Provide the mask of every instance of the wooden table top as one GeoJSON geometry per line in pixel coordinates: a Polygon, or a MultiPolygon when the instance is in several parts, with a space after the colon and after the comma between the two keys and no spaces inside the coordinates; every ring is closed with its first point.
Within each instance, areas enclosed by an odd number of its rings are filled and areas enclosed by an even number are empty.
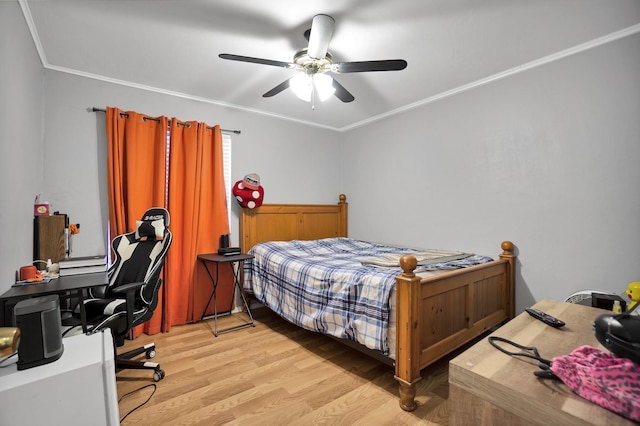
{"type": "Polygon", "coordinates": [[[226,263],[242,261],[254,258],[254,256],[250,254],[242,253],[238,253],[226,255],[221,255],[217,253],[210,253],[206,254],[199,254],[196,258],[202,261],[206,261],[220,263],[226,263]]]}
{"type": "MultiPolygon", "coordinates": [[[[503,409],[526,419],[535,424],[579,424],[632,425],[630,421],[580,397],[561,381],[537,378],[532,372],[540,370],[536,361],[510,356],[495,349],[485,338],[450,362],[449,375],[450,384],[458,387],[503,409]]],[[[551,360],[555,357],[569,354],[579,346],[588,345],[604,349],[596,339],[593,329],[593,321],[598,315],[608,312],[596,308],[544,299],[537,303],[535,307],[565,322],[565,326],[558,329],[552,328],[524,312],[490,335],[507,339],[522,345],[537,347],[541,357],[551,360]]]]}
{"type": "Polygon", "coordinates": [[[23,298],[56,293],[60,293],[109,284],[109,281],[107,272],[97,272],[99,273],[80,274],[61,277],[57,278],[45,283],[37,283],[12,287],[0,296],[0,299],[23,298]]]}

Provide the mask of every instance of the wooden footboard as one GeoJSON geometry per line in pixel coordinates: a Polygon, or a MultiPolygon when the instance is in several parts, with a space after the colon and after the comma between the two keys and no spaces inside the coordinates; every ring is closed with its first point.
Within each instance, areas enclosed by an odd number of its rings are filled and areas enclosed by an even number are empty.
{"type": "Polygon", "coordinates": [[[506,241],[501,245],[503,252],[496,261],[425,278],[418,277],[414,272],[417,262],[414,256],[405,256],[399,261],[404,272],[396,278],[397,329],[396,352],[396,369],[395,376],[399,383],[400,407],[407,411],[415,410],[415,385],[421,378],[421,370],[450,352],[488,331],[493,327],[514,317],[515,256],[512,242],[506,241]]]}

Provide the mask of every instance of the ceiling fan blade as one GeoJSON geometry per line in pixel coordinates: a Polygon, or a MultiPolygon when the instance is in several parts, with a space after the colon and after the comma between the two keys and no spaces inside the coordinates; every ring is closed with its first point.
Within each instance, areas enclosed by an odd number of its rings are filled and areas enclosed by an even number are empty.
{"type": "Polygon", "coordinates": [[[312,25],[309,37],[309,41],[307,55],[314,59],[324,59],[327,53],[328,47],[333,33],[335,22],[333,18],[327,15],[319,14],[314,17],[312,21],[312,25]]]}
{"type": "Polygon", "coordinates": [[[355,99],[353,95],[345,88],[339,83],[334,78],[332,84],[335,89],[334,95],[343,102],[347,103],[351,102],[355,99]]]}
{"type": "Polygon", "coordinates": [[[399,60],[384,60],[370,61],[350,62],[334,63],[332,67],[332,71],[339,73],[371,72],[372,71],[393,71],[402,70],[407,67],[407,62],[404,60],[397,59],[399,60]]]}
{"type": "Polygon", "coordinates": [[[289,83],[290,79],[288,79],[278,85],[264,94],[263,93],[263,97],[271,97],[281,92],[289,87],[289,83]]]}
{"type": "Polygon", "coordinates": [[[250,57],[223,53],[218,55],[222,59],[238,61],[268,65],[288,68],[291,64],[287,62],[278,61],[266,59],[250,57]]]}

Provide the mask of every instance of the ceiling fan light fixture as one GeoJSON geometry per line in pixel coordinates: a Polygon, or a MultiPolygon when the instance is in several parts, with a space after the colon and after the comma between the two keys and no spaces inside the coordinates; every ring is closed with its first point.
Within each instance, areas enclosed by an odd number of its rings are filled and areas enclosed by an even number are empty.
{"type": "Polygon", "coordinates": [[[320,101],[324,101],[333,95],[336,89],[333,86],[333,79],[329,76],[325,74],[314,74],[313,77],[313,82],[315,89],[320,101]]]}
{"type": "Polygon", "coordinates": [[[303,101],[310,102],[313,90],[311,77],[303,73],[299,73],[290,79],[290,87],[296,96],[303,101]]]}
{"type": "Polygon", "coordinates": [[[300,99],[307,102],[311,102],[314,91],[316,93],[320,101],[324,101],[333,95],[336,89],[333,86],[333,79],[329,76],[325,74],[313,74],[311,75],[300,73],[289,80],[290,87],[296,96],[300,99]]]}

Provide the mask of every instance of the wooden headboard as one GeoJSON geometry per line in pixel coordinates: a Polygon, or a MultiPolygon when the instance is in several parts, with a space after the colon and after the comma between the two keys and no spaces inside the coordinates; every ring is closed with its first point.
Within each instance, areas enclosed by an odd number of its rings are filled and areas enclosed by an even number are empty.
{"type": "Polygon", "coordinates": [[[239,227],[241,250],[245,253],[257,243],[268,241],[307,240],[334,237],[347,237],[347,231],[348,205],[345,194],[340,194],[338,204],[322,205],[298,204],[266,204],[254,209],[242,208],[239,227]]]}

